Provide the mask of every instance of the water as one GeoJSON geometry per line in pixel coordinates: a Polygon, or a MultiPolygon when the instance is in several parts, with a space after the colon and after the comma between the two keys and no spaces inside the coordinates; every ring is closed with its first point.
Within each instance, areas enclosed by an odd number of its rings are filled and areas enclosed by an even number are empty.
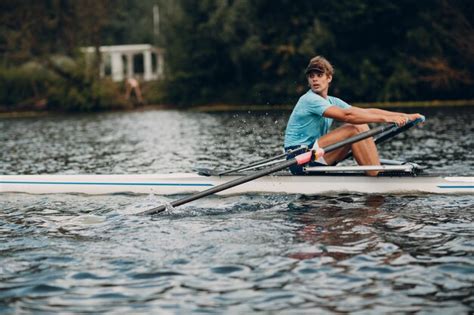
{"type": "MultiPolygon", "coordinates": [[[[153,217],[126,215],[128,210],[170,201],[167,197],[123,194],[102,196],[2,194],[0,198],[0,313],[149,313],[172,314],[201,313],[242,313],[328,314],[335,313],[376,314],[385,313],[466,314],[474,311],[474,197],[466,195],[451,196],[433,195],[375,195],[341,194],[322,196],[276,195],[254,195],[205,198],[153,217]]],[[[149,111],[65,117],[61,116],[0,120],[0,174],[58,173],[135,173],[191,171],[195,166],[227,168],[278,154],[288,113],[202,113],[167,111],[149,111]]],[[[428,119],[426,126],[413,130],[382,147],[382,156],[388,158],[401,157],[428,166],[428,171],[462,175],[473,174],[473,110],[467,109],[424,111],[428,119]]]]}

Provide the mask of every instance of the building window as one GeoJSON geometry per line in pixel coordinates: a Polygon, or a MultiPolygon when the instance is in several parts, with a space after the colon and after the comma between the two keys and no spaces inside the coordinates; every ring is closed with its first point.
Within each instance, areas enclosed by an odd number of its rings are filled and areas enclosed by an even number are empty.
{"type": "Polygon", "coordinates": [[[111,57],[111,55],[109,54],[105,54],[101,57],[103,57],[103,61],[102,59],[104,70],[104,74],[107,76],[111,76],[112,72],[111,57]]]}
{"type": "Polygon", "coordinates": [[[155,74],[158,72],[158,58],[156,53],[152,52],[151,54],[152,66],[152,73],[155,74]]]}
{"type": "Polygon", "coordinates": [[[143,75],[144,73],[144,59],[143,54],[134,54],[133,57],[134,73],[136,74],[143,75]]]}

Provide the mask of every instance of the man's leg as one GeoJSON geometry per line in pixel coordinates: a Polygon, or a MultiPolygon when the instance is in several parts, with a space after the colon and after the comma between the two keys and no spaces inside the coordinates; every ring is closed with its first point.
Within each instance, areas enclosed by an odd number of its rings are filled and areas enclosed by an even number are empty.
{"type": "MultiPolygon", "coordinates": [[[[359,165],[380,165],[380,162],[376,146],[372,137],[366,139],[346,146],[332,152],[330,152],[324,156],[325,159],[328,164],[332,164],[341,160],[351,149],[355,159],[359,165]]],[[[338,128],[319,138],[318,143],[320,147],[324,147],[336,143],[363,132],[369,130],[369,128],[366,124],[358,125],[347,124],[338,128]]],[[[370,176],[377,176],[378,171],[367,171],[366,174],[370,176]]]]}
{"type": "MultiPolygon", "coordinates": [[[[353,155],[355,159],[359,165],[380,165],[380,161],[377,148],[375,144],[374,139],[371,137],[364,140],[352,144],[352,149],[353,155]]],[[[369,130],[369,127],[365,124],[361,125],[354,125],[359,131],[358,133],[364,132],[369,130]]],[[[379,172],[377,171],[368,171],[367,175],[373,176],[377,176],[379,172]]]]}
{"type": "Polygon", "coordinates": [[[136,96],[139,103],[139,104],[143,104],[143,99],[141,91],[139,86],[138,85],[134,88],[135,94],[136,96]]]}
{"type": "Polygon", "coordinates": [[[126,100],[129,100],[131,95],[131,88],[129,84],[127,83],[129,82],[126,82],[126,86],[125,97],[126,100]]]}

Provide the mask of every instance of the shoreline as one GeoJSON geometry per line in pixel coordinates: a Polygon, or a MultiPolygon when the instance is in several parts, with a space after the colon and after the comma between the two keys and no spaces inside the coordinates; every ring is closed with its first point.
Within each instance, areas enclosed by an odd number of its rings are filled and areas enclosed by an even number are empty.
{"type": "MultiPolygon", "coordinates": [[[[18,118],[39,117],[55,115],[69,115],[93,113],[124,112],[136,112],[154,110],[180,110],[185,111],[208,112],[237,111],[271,111],[276,110],[291,111],[295,104],[284,105],[280,104],[270,105],[248,105],[220,104],[213,104],[189,107],[184,108],[171,105],[159,104],[154,104],[133,108],[113,109],[96,112],[68,112],[40,110],[26,110],[0,111],[0,118],[18,118]]],[[[354,106],[365,108],[373,107],[378,108],[436,108],[443,107],[447,108],[454,107],[467,107],[474,106],[474,99],[470,100],[441,100],[419,101],[382,102],[365,102],[353,103],[354,106]]]]}
{"type": "MultiPolygon", "coordinates": [[[[358,102],[350,104],[357,107],[366,108],[430,108],[443,107],[447,108],[454,107],[465,107],[474,106],[474,99],[470,100],[441,100],[419,101],[410,101],[388,102],[358,102]]],[[[191,111],[207,111],[211,112],[216,111],[256,111],[279,110],[292,110],[295,104],[285,105],[280,104],[270,105],[243,105],[221,104],[213,104],[209,105],[205,105],[186,108],[191,111]]]]}

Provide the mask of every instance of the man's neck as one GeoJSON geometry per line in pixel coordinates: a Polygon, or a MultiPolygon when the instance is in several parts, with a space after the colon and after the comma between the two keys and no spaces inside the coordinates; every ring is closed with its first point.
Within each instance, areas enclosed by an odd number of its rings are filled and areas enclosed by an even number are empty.
{"type": "Polygon", "coordinates": [[[317,92],[312,90],[315,94],[317,94],[325,99],[329,98],[328,97],[328,92],[327,90],[323,91],[320,93],[317,92]]]}

